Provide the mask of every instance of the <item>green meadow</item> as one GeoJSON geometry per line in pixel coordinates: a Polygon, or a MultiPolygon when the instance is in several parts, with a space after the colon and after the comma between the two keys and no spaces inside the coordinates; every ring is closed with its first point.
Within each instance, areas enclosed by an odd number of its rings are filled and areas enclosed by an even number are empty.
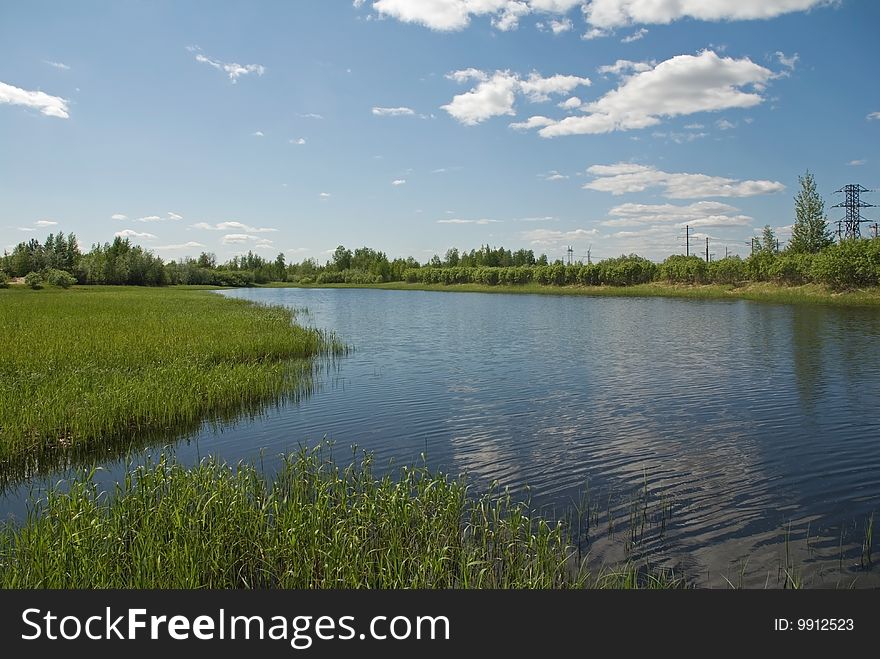
{"type": "Polygon", "coordinates": [[[12,288],[0,291],[0,470],[7,480],[68,463],[73,456],[123,455],[135,436],[160,433],[178,433],[183,429],[197,427],[205,418],[231,417],[307,388],[312,356],[342,352],[346,348],[328,334],[298,326],[291,310],[226,299],[206,291],[169,288],[75,287],[69,290],[12,288]]]}

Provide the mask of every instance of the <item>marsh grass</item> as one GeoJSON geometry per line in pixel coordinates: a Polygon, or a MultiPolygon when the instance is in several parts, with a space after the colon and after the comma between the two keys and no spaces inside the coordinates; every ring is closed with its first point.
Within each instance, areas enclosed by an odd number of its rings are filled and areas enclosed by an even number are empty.
{"type": "Polygon", "coordinates": [[[89,455],[108,457],[108,452],[119,455],[151,436],[191,431],[206,419],[226,419],[308,389],[312,356],[341,354],[347,349],[331,335],[295,325],[295,313],[286,308],[257,305],[200,291],[174,289],[79,287],[68,290],[5,289],[0,296],[0,447],[0,474],[6,480],[42,473],[89,455]]]}

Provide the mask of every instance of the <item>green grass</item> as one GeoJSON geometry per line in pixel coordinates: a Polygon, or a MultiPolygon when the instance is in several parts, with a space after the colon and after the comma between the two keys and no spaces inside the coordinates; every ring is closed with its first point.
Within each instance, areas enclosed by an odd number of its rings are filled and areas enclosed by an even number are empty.
{"type": "Polygon", "coordinates": [[[763,302],[791,304],[823,304],[839,306],[880,306],[880,289],[876,288],[843,292],[834,292],[821,285],[785,286],[769,283],[752,283],[739,286],[714,284],[706,285],[682,285],[657,282],[626,287],[606,286],[551,286],[532,283],[521,285],[501,285],[491,286],[480,284],[431,285],[400,282],[390,282],[379,284],[324,284],[301,285],[281,283],[266,284],[267,287],[337,288],[368,288],[394,290],[408,290],[513,294],[539,294],[608,297],[663,297],[701,299],[742,299],[763,302]]]}
{"type": "Polygon", "coordinates": [[[18,478],[64,464],[74,456],[92,455],[106,458],[123,454],[136,436],[195,429],[205,418],[229,418],[307,387],[312,355],[345,350],[331,336],[295,325],[292,311],[279,307],[260,306],[196,290],[107,287],[76,287],[69,290],[12,288],[0,291],[0,469],[4,479],[18,478]]]}
{"type": "Polygon", "coordinates": [[[8,523],[0,531],[0,586],[7,588],[481,588],[683,587],[685,583],[673,574],[630,564],[590,575],[572,547],[564,524],[548,522],[508,496],[471,496],[465,483],[421,468],[404,468],[393,477],[374,477],[370,455],[356,456],[343,469],[333,460],[328,446],[287,456],[273,480],[266,480],[254,466],[242,463],[234,467],[208,459],[192,470],[162,460],[131,471],[109,496],[100,492],[87,473],[73,480],[66,493],[56,489],[32,508],[27,521],[19,527],[8,523]]]}

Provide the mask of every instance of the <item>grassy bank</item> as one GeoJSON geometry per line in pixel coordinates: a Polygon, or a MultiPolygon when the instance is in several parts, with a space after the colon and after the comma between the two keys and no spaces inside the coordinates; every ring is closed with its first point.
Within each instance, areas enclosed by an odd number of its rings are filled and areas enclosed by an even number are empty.
{"type": "Polygon", "coordinates": [[[317,331],[296,326],[290,309],[260,306],[200,291],[175,289],[82,287],[33,291],[17,287],[0,291],[0,458],[0,473],[19,476],[63,463],[75,454],[122,453],[135,434],[176,430],[197,425],[207,416],[233,414],[297,390],[299,376],[308,371],[307,357],[343,349],[333,339],[317,331]]]}
{"type": "Polygon", "coordinates": [[[232,467],[209,460],[192,469],[162,462],[133,470],[110,498],[100,493],[87,475],[74,481],[67,493],[52,492],[21,527],[8,525],[0,531],[0,586],[10,588],[502,588],[679,587],[684,584],[672,575],[628,567],[589,575],[579,563],[562,524],[550,524],[507,497],[471,497],[465,484],[422,469],[404,468],[395,479],[374,477],[369,456],[354,459],[342,469],[321,449],[288,456],[274,479],[267,482],[252,465],[232,467]]]}
{"type": "Polygon", "coordinates": [[[266,287],[337,288],[370,288],[374,289],[515,294],[538,294],[607,297],[662,297],[704,299],[742,299],[764,302],[795,304],[822,304],[842,306],[880,306],[880,288],[874,288],[842,292],[835,292],[820,285],[785,286],[768,283],[753,283],[740,286],[714,284],[706,285],[685,285],[661,283],[657,282],[630,286],[564,286],[544,285],[532,283],[520,285],[454,284],[448,285],[389,282],[378,284],[334,284],[308,285],[277,283],[267,284],[266,287]]]}

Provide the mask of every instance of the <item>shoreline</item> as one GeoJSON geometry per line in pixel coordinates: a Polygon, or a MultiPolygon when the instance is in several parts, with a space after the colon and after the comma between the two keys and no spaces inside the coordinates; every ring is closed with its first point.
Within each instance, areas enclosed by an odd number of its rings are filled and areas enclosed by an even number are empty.
{"type": "Polygon", "coordinates": [[[857,290],[837,293],[815,283],[790,287],[767,283],[753,283],[740,286],[714,284],[704,285],[690,285],[654,283],[622,287],[598,286],[551,286],[538,284],[504,285],[491,286],[482,284],[424,284],[401,282],[389,282],[374,284],[305,284],[282,282],[274,282],[256,286],[260,288],[292,288],[315,289],[346,288],[387,290],[544,295],[600,297],[658,297],[711,300],[743,300],[787,304],[813,304],[849,307],[880,307],[880,288],[857,290]]]}

